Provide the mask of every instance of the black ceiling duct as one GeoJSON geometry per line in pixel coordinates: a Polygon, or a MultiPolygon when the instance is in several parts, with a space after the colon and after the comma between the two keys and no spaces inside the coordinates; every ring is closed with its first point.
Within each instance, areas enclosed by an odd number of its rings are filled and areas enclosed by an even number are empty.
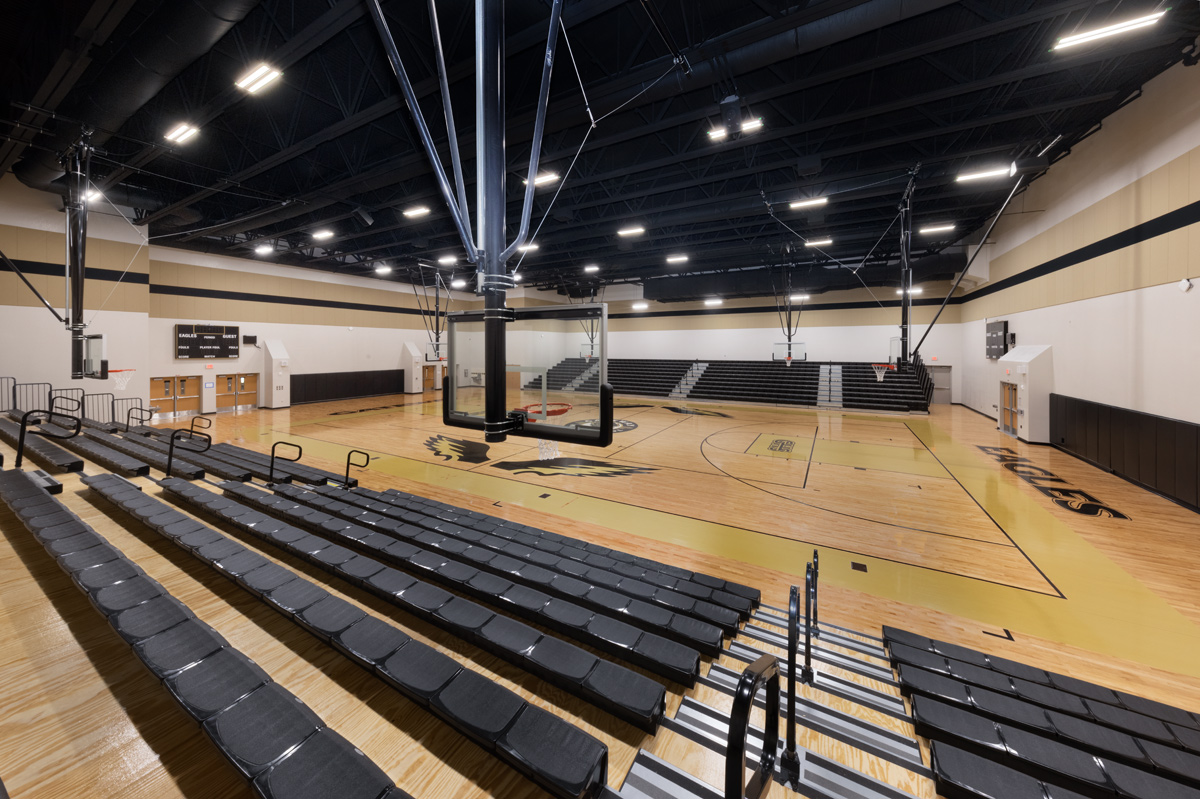
{"type": "MultiPolygon", "coordinates": [[[[237,23],[259,4],[259,0],[172,0],[161,5],[130,39],[123,49],[85,86],[79,86],[57,110],[61,116],[82,121],[96,128],[92,143],[98,146],[109,137],[103,132],[117,130],[139,109],[188,66],[207,53],[237,23]]],[[[37,142],[53,151],[31,150],[14,166],[13,172],[24,184],[37,189],[61,193],[53,183],[64,173],[54,154],[64,150],[78,137],[79,131],[60,121],[59,132],[49,141],[37,142]]]]}

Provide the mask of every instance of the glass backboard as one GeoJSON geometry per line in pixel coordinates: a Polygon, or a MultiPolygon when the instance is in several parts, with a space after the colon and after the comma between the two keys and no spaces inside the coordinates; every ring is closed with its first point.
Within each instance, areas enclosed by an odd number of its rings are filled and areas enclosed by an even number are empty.
{"type": "MultiPolygon", "coordinates": [[[[575,305],[514,309],[515,319],[507,324],[504,393],[506,414],[523,414],[525,421],[524,436],[537,437],[551,429],[595,433],[595,422],[601,415],[601,387],[607,379],[606,326],[606,306],[602,304],[579,304],[575,305]]],[[[447,332],[450,391],[445,399],[448,423],[481,427],[485,418],[487,385],[483,312],[471,311],[448,314],[447,332]]]]}
{"type": "Polygon", "coordinates": [[[805,361],[807,356],[805,342],[781,342],[772,345],[772,361],[805,361]]]}
{"type": "Polygon", "coordinates": [[[84,335],[84,352],[83,377],[104,380],[108,378],[108,363],[106,353],[105,334],[84,335]]]}

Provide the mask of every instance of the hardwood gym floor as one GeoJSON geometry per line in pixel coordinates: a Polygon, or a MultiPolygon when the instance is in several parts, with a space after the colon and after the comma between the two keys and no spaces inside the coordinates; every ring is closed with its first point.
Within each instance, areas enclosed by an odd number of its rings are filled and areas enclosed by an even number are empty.
{"type": "MultiPolygon", "coordinates": [[[[936,406],[929,418],[619,399],[617,417],[633,424],[605,451],[563,447],[563,460],[539,462],[534,439],[485,446],[480,434],[441,426],[439,398],[395,396],[214,416],[213,437],[266,451],[276,439],[303,445],[305,462],[340,472],[348,447],[366,450],[374,460],[355,475],[369,488],[397,487],[761,587],[764,602],[781,608],[815,546],[821,553],[821,620],[870,633],[889,623],[1190,708],[1200,708],[1200,601],[1190,577],[1198,557],[1192,542],[1200,517],[1051,448],[1024,445],[997,433],[993,421],[960,407],[936,406]],[[981,447],[1006,448],[1064,482],[1042,483],[1085,492],[1127,519],[1085,515],[1058,504],[981,447]]],[[[4,718],[0,775],[15,796],[227,797],[252,795],[92,610],[80,592],[6,510],[0,509],[0,634],[7,643],[0,661],[0,717],[4,718]]],[[[63,497],[70,507],[380,764],[399,785],[419,797],[542,797],[542,792],[237,587],[151,532],[127,521],[69,475],[63,497]]],[[[587,729],[610,746],[610,786],[619,786],[639,746],[718,785],[723,764],[693,742],[664,729],[653,739],[487,654],[406,617],[397,620],[417,636],[587,729]]],[[[924,798],[934,796],[931,780],[803,731],[805,745],[924,798]]],[[[340,586],[307,565],[232,536],[382,617],[399,615],[362,592],[340,586]]],[[[903,733],[909,725],[859,706],[842,709],[903,733]]],[[[700,687],[686,693],[718,707],[722,698],[700,687]]],[[[671,716],[685,693],[677,685],[667,696],[671,716]]],[[[743,664],[725,655],[718,662],[739,672],[743,664]]],[[[806,688],[806,694],[829,705],[837,700],[806,688]]],[[[817,670],[855,677],[820,663],[817,670]]],[[[582,407],[568,419],[594,416],[582,407]]]]}

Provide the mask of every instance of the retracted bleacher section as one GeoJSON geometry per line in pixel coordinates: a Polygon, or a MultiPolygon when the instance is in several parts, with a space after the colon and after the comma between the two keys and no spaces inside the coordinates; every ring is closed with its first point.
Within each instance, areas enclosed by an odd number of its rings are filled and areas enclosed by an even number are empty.
{"type": "MultiPolygon", "coordinates": [[[[745,402],[809,407],[830,404],[820,402],[821,369],[837,369],[840,376],[840,408],[901,412],[927,412],[932,396],[932,383],[918,357],[910,369],[889,370],[882,381],[878,380],[870,363],[842,362],[712,360],[699,365],[697,361],[613,358],[608,360],[607,377],[617,394],[656,397],[668,397],[725,402],[745,402]],[[704,369],[690,386],[682,381],[695,365],[704,369]]],[[[570,390],[570,384],[585,373],[589,365],[585,358],[568,358],[551,368],[546,376],[548,389],[558,391],[570,390]]],[[[582,381],[575,390],[586,393],[598,391],[598,373],[582,381]]],[[[542,387],[540,376],[524,387],[535,389],[542,387]]]]}
{"type": "MultiPolygon", "coordinates": [[[[607,746],[574,725],[534,705],[513,692],[305,578],[273,562],[113,475],[83,478],[85,483],[115,506],[138,519],[240,586],[386,683],[554,795],[566,799],[596,797],[607,779],[607,746]]],[[[311,546],[311,560],[340,567],[349,580],[359,579],[354,553],[322,561],[318,553],[333,548],[329,542],[298,539],[291,541],[301,551],[311,546]]],[[[254,512],[265,530],[271,519],[214,494],[206,506],[224,518],[239,518],[254,512]]],[[[413,607],[429,602],[429,587],[413,585],[396,589],[401,596],[410,591],[413,607]]],[[[459,620],[468,624],[469,609],[460,607],[459,620]]],[[[182,481],[168,482],[177,491],[183,489],[182,481]]],[[[450,604],[448,595],[435,609],[450,604]]]]}
{"type": "Polygon", "coordinates": [[[1056,799],[1082,796],[1130,799],[1195,799],[1200,796],[1200,715],[1137,696],[890,627],[883,628],[892,661],[898,669],[902,691],[911,698],[916,731],[931,740],[938,791],[947,798],[1008,797],[1015,799],[1056,799]]]}
{"type": "MultiPolygon", "coordinates": [[[[138,658],[163,685],[235,768],[245,776],[263,799],[323,799],[334,794],[345,799],[411,799],[382,770],[241,652],[231,647],[227,641],[61,503],[41,489],[24,471],[0,472],[0,497],[78,586],[138,658]]],[[[164,508],[161,521],[177,529],[187,518],[164,508]]],[[[120,478],[106,475],[102,480],[115,481],[125,492],[142,493],[120,478]]]]}

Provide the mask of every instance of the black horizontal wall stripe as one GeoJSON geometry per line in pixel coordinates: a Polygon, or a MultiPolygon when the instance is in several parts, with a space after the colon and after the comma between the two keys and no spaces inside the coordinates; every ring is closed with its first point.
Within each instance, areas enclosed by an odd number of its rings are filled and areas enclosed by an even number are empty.
{"type": "MultiPolygon", "coordinates": [[[[128,283],[145,285],[149,283],[149,274],[131,271],[123,273],[119,270],[115,270],[87,267],[85,271],[85,278],[91,280],[97,280],[114,282],[119,281],[128,283]]],[[[11,259],[21,272],[27,274],[58,277],[63,277],[65,273],[64,265],[11,259]]],[[[7,264],[0,262],[0,271],[12,271],[7,264]]]]}
{"type": "Polygon", "coordinates": [[[232,300],[313,307],[317,307],[414,315],[423,315],[420,309],[310,298],[293,297],[265,294],[161,285],[150,285],[150,293],[186,297],[232,300]]]}

